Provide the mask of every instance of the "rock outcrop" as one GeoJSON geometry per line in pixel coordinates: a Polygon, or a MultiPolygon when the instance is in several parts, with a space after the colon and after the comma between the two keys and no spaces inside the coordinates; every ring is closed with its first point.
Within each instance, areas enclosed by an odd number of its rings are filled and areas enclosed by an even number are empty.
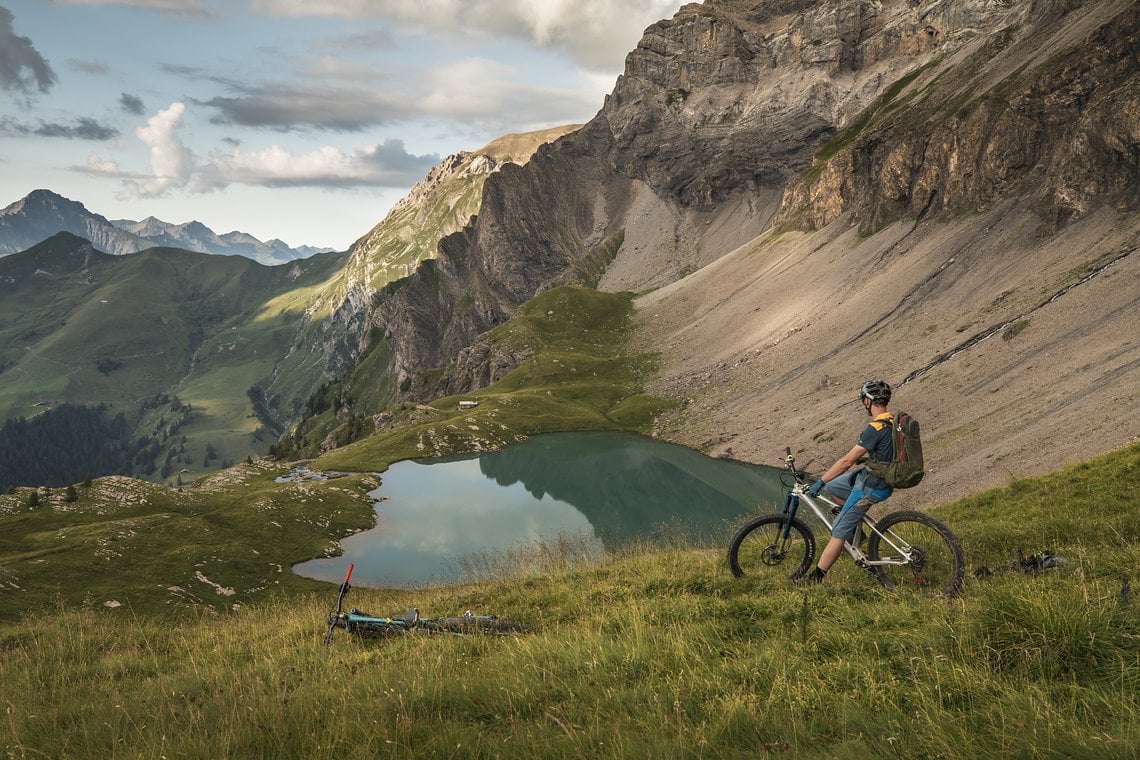
{"type": "Polygon", "coordinates": [[[783,219],[821,228],[850,210],[858,217],[865,235],[905,217],[947,216],[985,208],[1012,196],[1031,199],[1042,219],[1043,232],[1054,231],[1104,205],[1131,212],[1140,207],[1140,180],[1136,152],[1140,139],[1140,71],[1137,64],[1137,30],[1140,26],[1140,8],[1129,2],[1076,3],[1036,2],[1025,8],[1027,21],[1013,16],[1003,27],[972,38],[950,56],[914,72],[883,95],[873,107],[849,127],[835,152],[793,183],[784,201],[783,219]]]}

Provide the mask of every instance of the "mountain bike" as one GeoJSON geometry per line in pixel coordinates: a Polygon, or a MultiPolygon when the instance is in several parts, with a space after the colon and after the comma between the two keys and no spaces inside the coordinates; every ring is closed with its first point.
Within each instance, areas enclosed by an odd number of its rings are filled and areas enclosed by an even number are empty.
{"type": "MultiPolygon", "coordinates": [[[[960,589],[964,573],[964,558],[960,541],[944,523],[924,513],[912,510],[897,510],[876,520],[865,514],[852,540],[845,543],[845,549],[857,566],[869,572],[884,587],[891,590],[910,589],[919,594],[952,596],[960,589]]],[[[794,458],[789,447],[786,451],[785,467],[791,474],[793,482],[783,481],[788,490],[782,513],[758,516],[742,526],[732,538],[728,552],[728,563],[735,577],[744,577],[773,571],[786,573],[793,580],[805,575],[815,558],[816,546],[814,532],[799,516],[801,505],[807,505],[810,511],[829,531],[842,506],[822,494],[813,497],[808,491],[805,473],[796,469],[794,458]]]]}
{"type": "Polygon", "coordinates": [[[327,617],[328,628],[324,640],[325,647],[330,645],[334,629],[339,628],[357,636],[369,638],[415,633],[437,634],[459,636],[486,635],[512,635],[529,632],[530,627],[520,622],[502,619],[494,615],[476,615],[469,611],[459,616],[421,617],[419,610],[414,608],[402,614],[387,617],[377,616],[353,608],[343,612],[343,602],[351,586],[350,579],[355,565],[350,562],[339,590],[336,610],[327,617]]]}

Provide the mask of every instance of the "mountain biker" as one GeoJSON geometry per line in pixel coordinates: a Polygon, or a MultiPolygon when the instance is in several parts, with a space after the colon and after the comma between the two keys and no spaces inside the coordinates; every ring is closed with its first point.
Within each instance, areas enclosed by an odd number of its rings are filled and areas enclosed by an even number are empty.
{"type": "Polygon", "coordinates": [[[862,518],[872,504],[883,501],[891,495],[892,490],[885,481],[871,474],[863,467],[847,472],[865,457],[880,461],[891,461],[894,455],[891,427],[892,417],[887,408],[891,395],[891,388],[884,380],[868,380],[861,386],[859,398],[871,419],[860,435],[857,444],[846,454],[841,457],[816,481],[809,488],[809,493],[815,497],[822,489],[844,504],[832,527],[832,536],[819,558],[816,568],[797,582],[804,584],[820,583],[843,550],[845,541],[851,541],[862,518]]]}

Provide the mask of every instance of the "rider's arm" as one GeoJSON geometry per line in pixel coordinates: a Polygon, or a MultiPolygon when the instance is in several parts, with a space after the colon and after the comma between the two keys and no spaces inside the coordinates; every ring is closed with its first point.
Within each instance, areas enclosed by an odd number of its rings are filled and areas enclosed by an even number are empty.
{"type": "Polygon", "coordinates": [[[826,483],[843,474],[858,462],[862,457],[866,456],[868,450],[860,445],[855,445],[850,451],[839,459],[819,478],[826,483]]]}

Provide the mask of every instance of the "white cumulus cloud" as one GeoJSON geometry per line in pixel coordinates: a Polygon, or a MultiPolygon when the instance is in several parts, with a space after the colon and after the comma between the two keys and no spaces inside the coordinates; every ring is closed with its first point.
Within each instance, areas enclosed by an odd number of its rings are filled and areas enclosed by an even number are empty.
{"type": "Polygon", "coordinates": [[[84,173],[123,179],[123,188],[118,194],[119,199],[160,198],[178,190],[200,193],[217,191],[232,185],[267,187],[311,187],[334,188],[372,187],[405,188],[420,180],[440,159],[439,154],[416,155],[408,152],[402,140],[394,139],[348,151],[326,145],[306,152],[296,152],[276,144],[260,150],[246,150],[237,145],[227,150],[214,150],[203,163],[190,151],[177,135],[187,109],[184,103],[176,102],[153,116],[135,131],[136,138],[148,149],[148,171],[133,172],[122,168],[119,163],[94,153],[89,155],[85,165],[71,168],[84,173]]]}
{"type": "Polygon", "coordinates": [[[96,154],[93,153],[88,156],[84,170],[93,174],[100,174],[112,176],[121,176],[122,172],[118,164],[112,160],[107,160],[102,158],[96,154]]]}
{"type": "Polygon", "coordinates": [[[185,187],[194,171],[194,156],[177,135],[177,130],[181,126],[186,107],[182,102],[176,102],[149,119],[145,125],[136,129],[135,133],[139,140],[148,147],[150,176],[141,182],[127,181],[127,191],[129,195],[145,198],[161,197],[171,189],[185,187]]]}
{"type": "Polygon", "coordinates": [[[193,189],[198,192],[218,190],[232,184],[275,187],[297,186],[340,187],[374,186],[405,187],[418,180],[441,159],[437,155],[414,156],[408,153],[401,140],[389,140],[382,144],[368,146],[348,153],[328,145],[305,153],[295,153],[278,145],[257,151],[244,151],[239,148],[212,154],[210,162],[199,171],[193,189]]]}

